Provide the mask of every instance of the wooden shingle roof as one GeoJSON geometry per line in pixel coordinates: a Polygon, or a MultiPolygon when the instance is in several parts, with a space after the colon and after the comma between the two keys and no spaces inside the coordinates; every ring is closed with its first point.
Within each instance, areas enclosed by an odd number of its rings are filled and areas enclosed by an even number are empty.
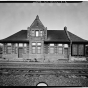
{"type": "MultiPolygon", "coordinates": [[[[44,42],[61,42],[61,43],[65,42],[69,43],[70,41],[65,31],[63,30],[47,30],[47,40],[44,42]]],[[[27,30],[22,30],[4,39],[0,40],[0,43],[5,43],[16,42],[14,43],[18,42],[20,43],[21,42],[29,42],[29,39],[27,39],[27,30]]],[[[70,40],[71,38],[72,42],[77,42],[75,43],[79,42],[77,43],[82,42],[84,42],[82,43],[87,42],[88,44],[88,41],[83,39],[72,33],[68,31],[68,33],[70,37],[70,40]]]]}

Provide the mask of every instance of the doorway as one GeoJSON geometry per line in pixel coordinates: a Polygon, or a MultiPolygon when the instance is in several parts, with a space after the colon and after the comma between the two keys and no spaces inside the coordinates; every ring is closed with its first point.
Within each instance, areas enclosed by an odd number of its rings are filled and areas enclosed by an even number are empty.
{"type": "Polygon", "coordinates": [[[24,48],[20,47],[18,49],[18,58],[22,58],[23,57],[22,53],[23,55],[23,49],[24,48]]]}
{"type": "Polygon", "coordinates": [[[65,48],[64,51],[64,57],[67,58],[68,58],[68,48],[65,48]]]}

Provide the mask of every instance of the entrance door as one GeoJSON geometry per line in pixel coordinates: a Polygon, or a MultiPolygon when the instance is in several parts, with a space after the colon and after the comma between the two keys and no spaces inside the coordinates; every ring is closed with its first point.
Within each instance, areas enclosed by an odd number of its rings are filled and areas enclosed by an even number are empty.
{"type": "Polygon", "coordinates": [[[18,49],[18,58],[22,58],[23,54],[22,56],[23,52],[23,48],[21,47],[19,48],[18,49]]]}

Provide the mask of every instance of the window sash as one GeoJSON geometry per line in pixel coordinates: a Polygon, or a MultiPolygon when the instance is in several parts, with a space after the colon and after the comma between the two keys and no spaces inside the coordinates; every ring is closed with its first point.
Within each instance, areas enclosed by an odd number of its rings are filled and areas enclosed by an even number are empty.
{"type": "Polygon", "coordinates": [[[44,35],[43,34],[43,31],[40,31],[40,36],[44,35]]]}
{"type": "Polygon", "coordinates": [[[15,47],[15,54],[19,53],[18,52],[18,47],[15,47]]]}
{"type": "Polygon", "coordinates": [[[28,47],[24,47],[24,54],[26,54],[27,48],[28,47]]]}
{"type": "Polygon", "coordinates": [[[33,41],[32,46],[36,46],[36,43],[34,42],[33,41]]]}
{"type": "Polygon", "coordinates": [[[12,50],[12,47],[11,46],[7,46],[7,54],[11,54],[12,50]]]}
{"type": "Polygon", "coordinates": [[[75,44],[73,44],[72,47],[72,55],[77,56],[83,56],[84,54],[84,45],[80,44],[79,45],[75,44]]]}
{"type": "Polygon", "coordinates": [[[84,55],[84,46],[83,45],[79,45],[78,48],[78,55],[84,55]]]}
{"type": "Polygon", "coordinates": [[[19,47],[23,47],[23,43],[19,43],[19,47]]]}
{"type": "Polygon", "coordinates": [[[36,47],[33,47],[32,45],[32,53],[35,54],[36,52],[36,47]]]}
{"type": "Polygon", "coordinates": [[[52,46],[53,48],[54,44],[50,44],[50,48],[52,46]]]}
{"type": "Polygon", "coordinates": [[[27,53],[29,53],[29,44],[27,44],[27,53]]]}
{"type": "Polygon", "coordinates": [[[72,46],[72,55],[77,55],[77,45],[75,44],[73,45],[72,46]]]}
{"type": "Polygon", "coordinates": [[[40,54],[41,52],[41,47],[37,47],[37,53],[40,54]]]}
{"type": "Polygon", "coordinates": [[[39,31],[36,31],[36,37],[40,36],[39,35],[39,31]]]}
{"type": "Polygon", "coordinates": [[[54,53],[54,47],[50,47],[49,51],[50,53],[54,53]]]}
{"type": "Polygon", "coordinates": [[[39,42],[38,41],[37,46],[41,46],[41,43],[39,42]]]}
{"type": "Polygon", "coordinates": [[[63,54],[63,47],[58,47],[58,54],[63,54]]]}
{"type": "Polygon", "coordinates": [[[32,36],[35,36],[35,31],[32,30],[31,33],[32,36]]]}

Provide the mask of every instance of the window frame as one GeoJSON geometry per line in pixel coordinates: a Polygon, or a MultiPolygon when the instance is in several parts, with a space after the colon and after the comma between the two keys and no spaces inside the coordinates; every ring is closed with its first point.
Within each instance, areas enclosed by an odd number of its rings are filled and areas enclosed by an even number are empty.
{"type": "Polygon", "coordinates": [[[12,52],[12,47],[7,45],[6,49],[6,53],[9,54],[13,53],[12,52]],[[9,48],[11,49],[8,49],[9,48]]]}
{"type": "Polygon", "coordinates": [[[40,36],[43,36],[43,32],[44,31],[40,30],[40,36]]]}
{"type": "Polygon", "coordinates": [[[71,51],[71,55],[74,56],[85,56],[85,52],[84,51],[85,51],[85,47],[84,44],[72,44],[71,51]],[[77,55],[74,55],[73,52],[73,45],[77,45],[77,55]],[[83,45],[83,50],[83,54],[79,55],[79,46],[82,45],[83,45]]]}
{"type": "Polygon", "coordinates": [[[36,30],[35,32],[35,36],[38,37],[39,37],[39,30],[36,30]]]}
{"type": "Polygon", "coordinates": [[[33,29],[31,32],[31,36],[35,36],[35,31],[33,29]]]}
{"type": "Polygon", "coordinates": [[[41,46],[37,46],[37,54],[41,54],[41,50],[41,46]],[[40,49],[38,49],[39,47],[40,49]],[[38,52],[39,50],[40,52],[38,52]]]}
{"type": "Polygon", "coordinates": [[[53,43],[49,44],[49,54],[55,54],[55,45],[56,44],[53,43]],[[51,51],[52,51],[52,52],[51,53],[51,51]]]}
{"type": "Polygon", "coordinates": [[[36,54],[36,50],[36,46],[32,46],[32,54],[36,54]],[[34,47],[35,49],[33,49],[34,47]],[[35,52],[34,53],[34,51],[35,51],[35,52]]]}

